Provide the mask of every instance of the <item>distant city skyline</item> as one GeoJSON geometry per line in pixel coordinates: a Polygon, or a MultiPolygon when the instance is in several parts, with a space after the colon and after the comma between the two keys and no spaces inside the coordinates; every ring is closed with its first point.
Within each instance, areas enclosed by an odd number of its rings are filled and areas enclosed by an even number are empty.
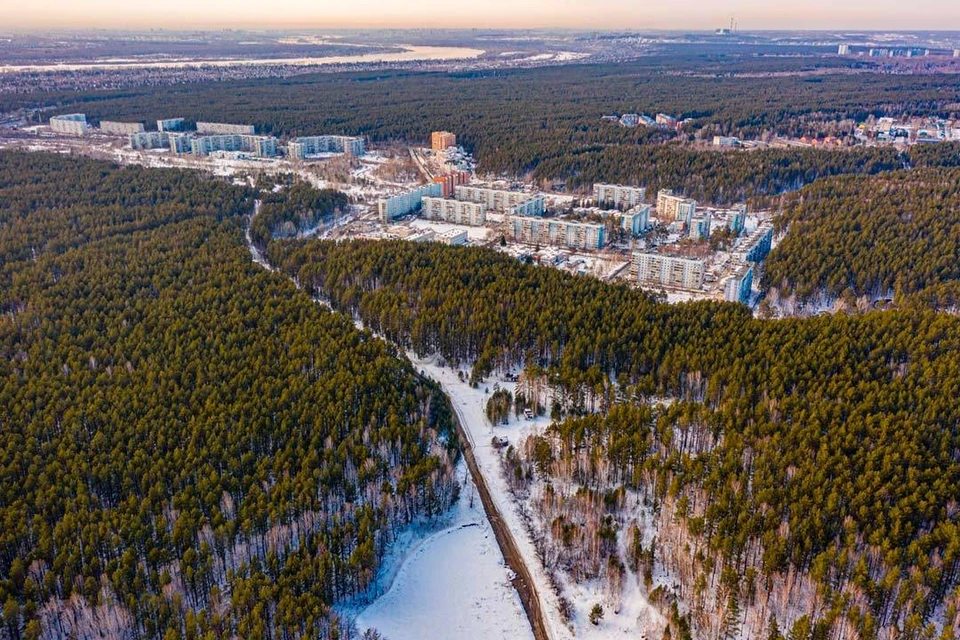
{"type": "Polygon", "coordinates": [[[127,0],[48,0],[42,3],[28,0],[8,0],[0,10],[0,25],[20,29],[69,28],[303,28],[538,28],[633,29],[711,29],[728,26],[732,15],[741,29],[910,30],[960,30],[960,3],[955,0],[914,0],[906,10],[901,0],[808,0],[802,3],[755,0],[678,0],[643,3],[632,0],[487,0],[483,2],[454,4],[439,0],[352,0],[348,2],[325,0],[274,0],[270,2],[242,0],[166,0],[162,3],[131,3],[127,0]]]}

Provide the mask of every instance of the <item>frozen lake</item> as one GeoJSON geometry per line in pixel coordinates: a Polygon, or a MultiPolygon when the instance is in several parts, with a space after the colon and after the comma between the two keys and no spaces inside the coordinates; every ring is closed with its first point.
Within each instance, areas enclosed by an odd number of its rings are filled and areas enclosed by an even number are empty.
{"type": "MultiPolygon", "coordinates": [[[[489,639],[532,640],[533,636],[518,595],[510,582],[511,573],[504,564],[502,554],[468,475],[468,480],[460,499],[441,528],[425,535],[412,531],[405,541],[403,537],[385,561],[381,582],[386,591],[369,606],[359,611],[356,620],[358,631],[374,628],[391,640],[464,640],[489,639]]],[[[464,468],[461,463],[459,477],[464,477],[464,468]]]]}

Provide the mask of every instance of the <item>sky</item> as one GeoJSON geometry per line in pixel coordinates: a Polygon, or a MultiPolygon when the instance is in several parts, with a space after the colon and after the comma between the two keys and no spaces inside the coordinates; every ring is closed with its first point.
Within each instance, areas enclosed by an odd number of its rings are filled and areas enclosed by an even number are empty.
{"type": "Polygon", "coordinates": [[[388,27],[401,28],[434,27],[518,28],[539,27],[567,27],[597,29],[712,29],[729,24],[731,16],[735,16],[740,29],[877,29],[960,30],[960,0],[821,0],[200,0],[148,0],[144,3],[121,0],[0,0],[0,24],[12,28],[222,28],[231,27],[300,28],[388,27]]]}

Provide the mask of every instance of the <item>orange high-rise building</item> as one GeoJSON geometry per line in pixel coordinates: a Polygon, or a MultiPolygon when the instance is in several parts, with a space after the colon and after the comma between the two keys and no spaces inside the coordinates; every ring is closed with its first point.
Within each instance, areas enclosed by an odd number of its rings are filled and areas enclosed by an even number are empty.
{"type": "Polygon", "coordinates": [[[456,186],[466,185],[470,183],[471,176],[470,172],[464,171],[457,171],[434,178],[434,182],[440,183],[443,188],[443,198],[451,198],[454,194],[456,186]]]}
{"type": "Polygon", "coordinates": [[[444,131],[436,131],[431,133],[431,148],[435,151],[441,151],[451,147],[457,146],[456,138],[455,134],[444,131]]]}

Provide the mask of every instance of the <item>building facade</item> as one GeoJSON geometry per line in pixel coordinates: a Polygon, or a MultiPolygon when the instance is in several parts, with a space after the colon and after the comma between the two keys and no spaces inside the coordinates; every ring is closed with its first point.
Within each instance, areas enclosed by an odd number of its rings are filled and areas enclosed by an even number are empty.
{"type": "Polygon", "coordinates": [[[748,304],[750,300],[754,275],[754,265],[746,264],[737,268],[733,275],[729,276],[724,283],[724,299],[728,302],[737,302],[748,304]]]}
{"type": "Polygon", "coordinates": [[[646,196],[646,189],[641,187],[635,187],[607,184],[594,184],[594,197],[598,206],[604,208],[623,209],[630,209],[644,203],[646,196]]]}
{"type": "Polygon", "coordinates": [[[711,213],[707,212],[700,216],[692,218],[689,225],[689,237],[695,241],[700,241],[709,239],[712,222],[712,218],[711,213]]]}
{"type": "Polygon", "coordinates": [[[163,119],[157,120],[157,130],[169,132],[172,131],[182,131],[186,128],[185,118],[172,118],[170,119],[163,119]]]}
{"type": "Polygon", "coordinates": [[[602,249],[605,243],[605,227],[601,224],[591,224],[551,219],[547,220],[534,217],[512,216],[507,219],[506,229],[508,237],[515,241],[530,244],[563,246],[571,249],[594,250],[602,249]]]}
{"type": "Polygon", "coordinates": [[[634,257],[634,265],[640,282],[690,289],[702,289],[706,268],[703,260],[648,253],[636,253],[634,257]]]}
{"type": "Polygon", "coordinates": [[[423,197],[439,198],[442,194],[442,186],[438,183],[431,183],[411,191],[388,198],[378,200],[378,215],[382,222],[387,223],[421,209],[423,197]]]}
{"type": "Polygon", "coordinates": [[[621,215],[621,227],[628,233],[633,236],[640,236],[650,227],[650,205],[640,205],[629,210],[621,215]]]}
{"type": "Polygon", "coordinates": [[[445,131],[434,131],[431,135],[431,149],[434,151],[442,151],[448,148],[457,146],[457,143],[455,134],[445,131]]]}
{"type": "Polygon", "coordinates": [[[131,149],[138,150],[144,150],[162,148],[168,148],[170,145],[169,134],[163,131],[147,132],[131,133],[128,138],[131,149]]]}
{"type": "Polygon", "coordinates": [[[449,198],[453,197],[457,186],[468,185],[472,177],[470,172],[466,171],[454,171],[434,178],[434,181],[440,183],[443,187],[443,198],[449,198]]]}
{"type": "Polygon", "coordinates": [[[426,196],[422,198],[422,214],[425,219],[471,226],[483,226],[486,221],[486,206],[481,203],[472,202],[426,196]]]}
{"type": "Polygon", "coordinates": [[[110,121],[100,121],[100,129],[103,133],[117,135],[126,135],[138,133],[144,131],[144,126],[141,122],[133,123],[110,121]]]}
{"type": "Polygon", "coordinates": [[[51,117],[49,123],[52,130],[60,134],[82,136],[87,132],[88,127],[85,114],[70,114],[55,116],[51,117]]]}
{"type": "Polygon", "coordinates": [[[298,137],[287,144],[287,154],[290,158],[300,160],[322,153],[342,153],[347,155],[362,156],[365,152],[365,145],[363,137],[332,135],[298,137]]]}
{"type": "Polygon", "coordinates": [[[203,122],[196,122],[196,129],[198,134],[231,135],[255,135],[255,125],[203,122]]]}
{"type": "Polygon", "coordinates": [[[545,211],[545,202],[543,196],[521,192],[463,185],[454,188],[455,199],[485,204],[488,211],[493,211],[515,215],[542,216],[545,211]]]}
{"type": "Polygon", "coordinates": [[[199,156],[205,156],[217,152],[247,152],[259,157],[273,157],[277,155],[277,139],[272,137],[247,135],[226,135],[219,135],[201,136],[190,138],[190,153],[199,156]]]}
{"type": "Polygon", "coordinates": [[[735,235],[739,236],[744,231],[747,214],[747,209],[746,205],[741,205],[736,209],[728,212],[728,227],[735,235]]]}
{"type": "Polygon", "coordinates": [[[689,225],[692,219],[696,214],[696,201],[691,199],[675,195],[673,191],[668,189],[663,189],[658,192],[657,205],[658,215],[662,221],[672,220],[683,221],[689,225]]]}
{"type": "Polygon", "coordinates": [[[767,223],[759,226],[746,240],[741,251],[737,255],[747,262],[760,263],[768,256],[772,248],[773,232],[773,227],[767,223]]]}

